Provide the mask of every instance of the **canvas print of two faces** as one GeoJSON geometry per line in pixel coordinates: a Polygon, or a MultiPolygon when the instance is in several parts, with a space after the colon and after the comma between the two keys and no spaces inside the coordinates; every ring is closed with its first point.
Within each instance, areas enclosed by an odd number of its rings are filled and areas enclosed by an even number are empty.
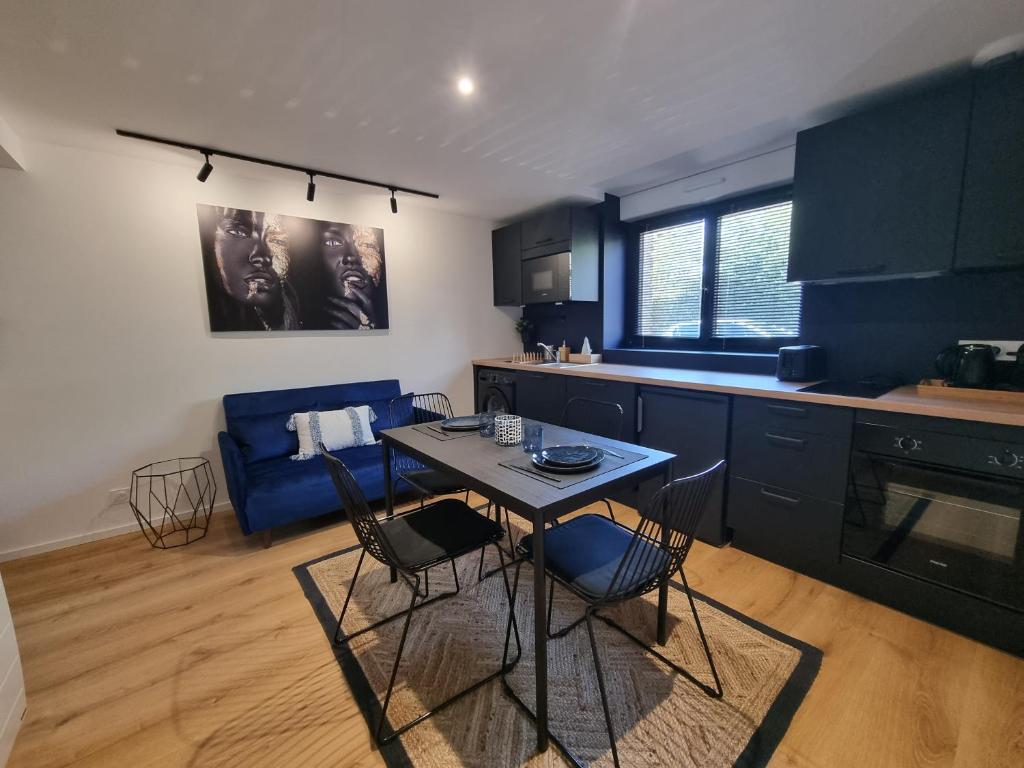
{"type": "Polygon", "coordinates": [[[389,325],[383,229],[201,204],[197,204],[211,331],[352,330],[387,329],[389,325]]]}

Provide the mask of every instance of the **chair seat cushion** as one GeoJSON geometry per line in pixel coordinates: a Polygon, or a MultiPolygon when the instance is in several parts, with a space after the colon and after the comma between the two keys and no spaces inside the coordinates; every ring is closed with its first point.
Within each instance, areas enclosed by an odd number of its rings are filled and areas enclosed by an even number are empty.
{"type": "Polygon", "coordinates": [[[480,514],[460,500],[444,499],[407,514],[380,522],[383,533],[392,546],[401,564],[412,571],[432,563],[460,556],[500,540],[505,532],[500,524],[480,514]]]}
{"type": "Polygon", "coordinates": [[[457,492],[465,489],[456,480],[435,469],[424,468],[410,471],[403,471],[400,476],[416,487],[424,490],[432,495],[440,495],[457,492]]]}
{"type": "MultiPolygon", "coordinates": [[[[633,538],[633,532],[602,516],[587,514],[572,519],[544,531],[545,565],[548,572],[568,584],[584,598],[595,602],[605,597],[633,538]]],[[[615,585],[615,596],[630,593],[642,586],[669,565],[669,556],[656,546],[641,542],[642,551],[635,556],[631,556],[628,571],[620,576],[615,585]]],[[[533,533],[524,537],[518,546],[532,561],[533,555],[533,533]]]]}

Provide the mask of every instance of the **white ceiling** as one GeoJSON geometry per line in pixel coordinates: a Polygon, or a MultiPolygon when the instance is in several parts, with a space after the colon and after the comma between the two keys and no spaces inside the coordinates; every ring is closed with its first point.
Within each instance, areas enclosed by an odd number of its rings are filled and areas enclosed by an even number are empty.
{"type": "Polygon", "coordinates": [[[428,205],[501,219],[558,199],[622,193],[698,171],[735,157],[791,142],[795,132],[852,99],[947,65],[966,62],[987,42],[1024,30],[1024,3],[1019,0],[417,0],[176,0],[0,0],[0,113],[22,137],[139,153],[158,152],[111,136],[115,126],[439,192],[443,200],[428,205]],[[453,82],[463,72],[477,79],[477,92],[469,100],[457,95],[453,82]]]}

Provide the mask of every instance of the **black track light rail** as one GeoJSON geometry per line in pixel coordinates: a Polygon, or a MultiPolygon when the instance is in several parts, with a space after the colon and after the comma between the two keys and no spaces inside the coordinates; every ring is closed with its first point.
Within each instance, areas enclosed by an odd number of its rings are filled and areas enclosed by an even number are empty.
{"type": "Polygon", "coordinates": [[[115,129],[118,136],[180,148],[197,152],[206,156],[216,156],[294,171],[311,176],[316,176],[385,189],[393,193],[398,192],[430,198],[439,199],[438,194],[392,184],[282,162],[160,137],[121,129],[115,129]]]}

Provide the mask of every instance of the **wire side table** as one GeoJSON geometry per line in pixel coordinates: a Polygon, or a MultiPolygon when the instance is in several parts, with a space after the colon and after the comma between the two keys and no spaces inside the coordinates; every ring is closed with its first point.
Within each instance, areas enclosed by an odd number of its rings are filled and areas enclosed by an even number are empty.
{"type": "Polygon", "coordinates": [[[153,547],[166,549],[185,545],[204,537],[207,532],[216,494],[216,483],[208,460],[200,457],[187,457],[154,462],[133,471],[129,493],[129,504],[144,535],[153,547]]]}

